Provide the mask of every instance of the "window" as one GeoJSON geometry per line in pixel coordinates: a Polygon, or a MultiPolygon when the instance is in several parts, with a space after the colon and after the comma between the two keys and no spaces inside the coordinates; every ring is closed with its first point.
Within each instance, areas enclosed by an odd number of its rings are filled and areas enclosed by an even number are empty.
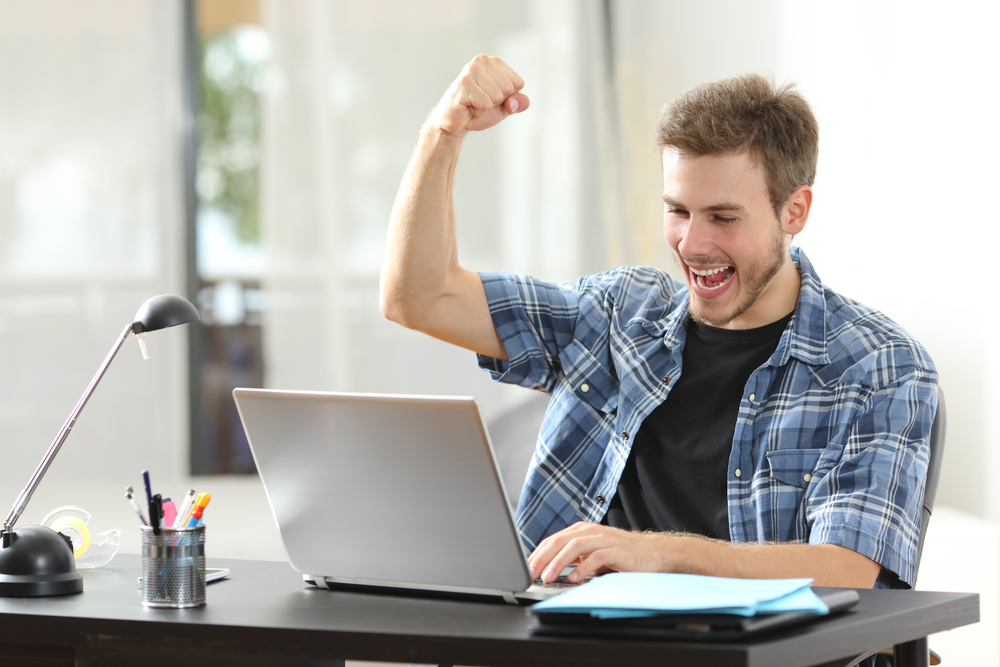
{"type": "Polygon", "coordinates": [[[236,387],[261,387],[264,379],[261,318],[265,303],[260,281],[265,259],[260,240],[259,189],[260,139],[260,87],[270,47],[266,31],[260,26],[257,0],[196,0],[197,54],[197,161],[193,176],[197,203],[194,223],[197,303],[205,325],[197,329],[192,347],[192,417],[191,470],[192,474],[251,473],[256,469],[230,392],[236,387]]]}

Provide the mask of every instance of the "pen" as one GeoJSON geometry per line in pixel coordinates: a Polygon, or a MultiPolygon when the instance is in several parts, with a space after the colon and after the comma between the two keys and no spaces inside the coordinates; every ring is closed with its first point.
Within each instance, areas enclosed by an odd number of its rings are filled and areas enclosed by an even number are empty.
{"type": "Polygon", "coordinates": [[[210,494],[206,493],[202,493],[198,497],[190,517],[185,523],[184,527],[195,527],[200,525],[205,507],[207,506],[211,498],[210,494]]]}
{"type": "Polygon", "coordinates": [[[199,494],[186,514],[181,525],[187,528],[187,523],[198,505],[206,506],[211,498],[211,495],[203,492],[199,494]]]}
{"type": "Polygon", "coordinates": [[[196,527],[202,524],[202,518],[205,507],[198,507],[192,515],[184,527],[189,528],[196,527]]]}
{"type": "Polygon", "coordinates": [[[162,520],[162,497],[158,494],[154,494],[150,503],[150,521],[154,535],[158,536],[161,534],[162,520]]]}
{"type": "Polygon", "coordinates": [[[142,512],[140,508],[134,499],[133,494],[133,487],[129,486],[126,490],[125,496],[128,500],[133,509],[138,516],[142,522],[142,524],[148,526],[149,524],[142,512]]]}
{"type": "Polygon", "coordinates": [[[171,528],[178,528],[183,527],[185,521],[189,514],[196,497],[196,492],[194,489],[190,489],[187,493],[180,507],[176,517],[171,528]]]}
{"type": "MultiPolygon", "coordinates": [[[[148,470],[143,470],[142,474],[144,482],[147,499],[147,504],[151,506],[153,499],[153,495],[151,489],[150,479],[148,470]]],[[[152,514],[152,510],[150,510],[150,514],[152,514]]]]}

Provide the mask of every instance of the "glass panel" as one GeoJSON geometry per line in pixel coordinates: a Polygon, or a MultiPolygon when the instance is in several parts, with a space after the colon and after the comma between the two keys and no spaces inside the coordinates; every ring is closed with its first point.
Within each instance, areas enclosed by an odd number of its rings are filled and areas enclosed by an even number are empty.
{"type": "Polygon", "coordinates": [[[260,279],[267,258],[261,246],[259,205],[260,121],[260,87],[270,50],[268,34],[256,22],[256,2],[224,2],[201,0],[198,4],[200,75],[199,149],[195,184],[198,197],[197,232],[197,267],[200,285],[198,299],[204,323],[200,363],[194,365],[199,375],[200,401],[192,411],[199,423],[192,446],[192,470],[193,474],[250,473],[256,469],[232,398],[233,387],[263,387],[262,334],[263,295],[260,279]]]}

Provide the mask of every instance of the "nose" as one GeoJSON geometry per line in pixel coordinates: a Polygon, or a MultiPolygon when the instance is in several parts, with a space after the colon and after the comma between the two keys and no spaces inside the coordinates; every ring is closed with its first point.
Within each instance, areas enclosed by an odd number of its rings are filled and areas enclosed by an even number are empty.
{"type": "Polygon", "coordinates": [[[701,219],[697,216],[693,216],[685,222],[679,232],[677,251],[683,258],[704,257],[709,257],[715,254],[715,246],[712,239],[711,227],[706,221],[701,219]]]}

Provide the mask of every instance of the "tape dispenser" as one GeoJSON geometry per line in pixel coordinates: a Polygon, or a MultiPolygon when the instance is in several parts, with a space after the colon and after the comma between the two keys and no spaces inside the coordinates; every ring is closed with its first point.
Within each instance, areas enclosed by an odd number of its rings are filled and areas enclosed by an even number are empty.
{"type": "Polygon", "coordinates": [[[120,531],[115,528],[93,535],[88,526],[92,514],[83,509],[75,506],[64,506],[55,509],[47,514],[41,524],[67,536],[73,545],[76,569],[92,569],[102,566],[111,560],[117,552],[120,544],[120,531]]]}

